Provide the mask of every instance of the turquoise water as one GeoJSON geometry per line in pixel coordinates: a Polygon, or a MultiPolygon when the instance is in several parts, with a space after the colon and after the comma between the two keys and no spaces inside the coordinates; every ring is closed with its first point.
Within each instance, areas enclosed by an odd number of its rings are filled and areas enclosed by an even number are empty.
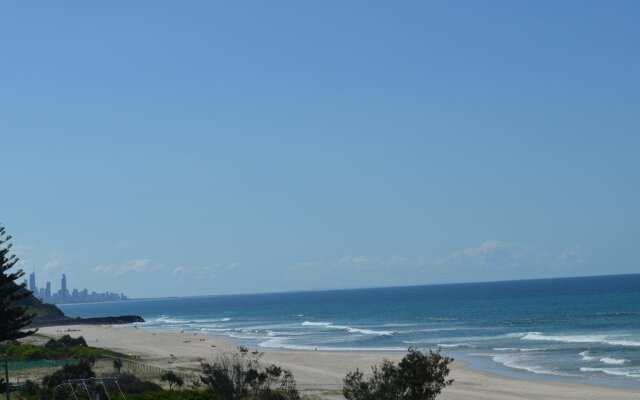
{"type": "Polygon", "coordinates": [[[482,369],[523,372],[566,380],[578,379],[640,387],[640,275],[594,277],[349,290],[140,300],[124,302],[63,305],[63,310],[70,316],[97,316],[135,314],[143,316],[147,322],[139,326],[151,329],[198,331],[234,338],[249,346],[265,349],[404,351],[407,347],[430,348],[440,347],[445,352],[470,360],[470,364],[482,369]]]}

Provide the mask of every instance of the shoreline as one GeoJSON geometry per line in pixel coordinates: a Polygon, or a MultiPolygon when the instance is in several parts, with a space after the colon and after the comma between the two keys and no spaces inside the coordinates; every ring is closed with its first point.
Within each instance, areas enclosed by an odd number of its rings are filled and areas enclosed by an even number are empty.
{"type": "MultiPolygon", "coordinates": [[[[163,368],[197,372],[200,361],[212,361],[218,354],[234,352],[239,344],[229,338],[202,332],[150,330],[130,326],[90,325],[66,325],[40,328],[39,334],[54,337],[66,334],[73,336],[83,336],[90,346],[105,348],[140,357],[145,362],[163,368]]],[[[485,400],[529,399],[533,400],[552,399],[564,400],[573,399],[594,400],[598,399],[625,400],[637,399],[640,395],[640,390],[602,386],[595,384],[539,379],[518,379],[475,369],[464,360],[456,359],[451,368],[451,376],[455,381],[453,386],[445,389],[439,399],[452,400],[456,399],[485,400]]],[[[371,366],[379,363],[385,358],[398,362],[405,353],[395,352],[324,351],[257,348],[263,353],[262,360],[266,363],[273,363],[292,371],[300,389],[324,399],[339,399],[343,376],[348,372],[358,368],[368,373],[371,366]]]]}

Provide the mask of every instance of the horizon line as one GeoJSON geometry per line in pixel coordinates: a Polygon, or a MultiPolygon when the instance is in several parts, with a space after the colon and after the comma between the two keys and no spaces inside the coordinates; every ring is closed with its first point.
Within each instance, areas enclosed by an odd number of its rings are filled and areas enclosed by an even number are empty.
{"type": "MultiPolygon", "coordinates": [[[[281,291],[250,292],[222,294],[206,294],[179,296],[147,297],[138,297],[127,300],[113,301],[116,302],[124,302],[150,300],[172,299],[183,298],[199,298],[219,296],[219,297],[230,296],[270,295],[292,293],[326,292],[337,291],[366,290],[392,288],[405,288],[429,286],[446,286],[459,285],[482,284],[532,281],[555,280],[582,278],[593,278],[612,277],[633,276],[640,275],[640,273],[626,273],[624,274],[583,275],[573,276],[552,277],[536,278],[496,280],[482,281],[454,282],[438,283],[432,283],[408,285],[375,286],[359,287],[337,288],[325,288],[301,290],[281,291]]],[[[81,304],[88,304],[86,303],[71,303],[68,305],[81,304]]]]}

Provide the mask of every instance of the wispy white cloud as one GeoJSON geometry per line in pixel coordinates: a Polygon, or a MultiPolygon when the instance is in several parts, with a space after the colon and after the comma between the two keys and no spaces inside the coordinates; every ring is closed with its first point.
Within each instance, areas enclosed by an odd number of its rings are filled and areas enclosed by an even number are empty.
{"type": "Polygon", "coordinates": [[[127,262],[123,264],[119,271],[122,273],[133,272],[144,272],[155,271],[160,269],[164,266],[160,264],[155,264],[150,261],[152,260],[146,259],[136,259],[127,262]]]}
{"type": "Polygon", "coordinates": [[[91,271],[95,272],[112,273],[118,276],[131,273],[140,273],[157,271],[166,267],[162,264],[155,263],[148,259],[133,259],[120,264],[100,265],[93,267],[91,271]]]}
{"type": "Polygon", "coordinates": [[[450,270],[469,269],[515,269],[542,266],[574,266],[584,262],[585,254],[579,247],[565,249],[559,254],[554,254],[528,245],[492,240],[488,240],[478,246],[458,250],[441,257],[415,256],[410,257],[397,255],[390,257],[372,257],[364,255],[356,256],[345,256],[335,260],[322,260],[302,262],[296,265],[294,269],[331,269],[335,270],[348,269],[373,269],[377,270],[416,269],[450,270]]]}
{"type": "Polygon", "coordinates": [[[32,254],[35,246],[28,244],[18,242],[14,242],[11,250],[11,254],[13,254],[20,259],[16,265],[21,269],[32,263],[32,254]]]}
{"type": "Polygon", "coordinates": [[[510,243],[494,240],[488,240],[478,246],[456,251],[448,255],[435,260],[434,266],[441,267],[515,267],[535,263],[547,258],[548,255],[532,246],[524,245],[516,243],[510,243]]]}
{"type": "Polygon", "coordinates": [[[582,247],[578,246],[573,246],[575,247],[568,248],[562,251],[562,252],[557,258],[557,260],[563,263],[567,263],[573,265],[579,265],[584,263],[589,254],[582,247]]]}
{"type": "Polygon", "coordinates": [[[153,262],[151,259],[133,259],[120,264],[103,265],[99,265],[92,268],[92,272],[114,274],[118,276],[129,274],[139,274],[160,271],[164,273],[170,273],[175,276],[181,278],[185,278],[204,279],[213,278],[217,276],[236,269],[240,267],[240,264],[236,262],[230,263],[220,263],[203,266],[170,266],[165,264],[153,262]]]}
{"type": "Polygon", "coordinates": [[[48,257],[43,266],[45,270],[55,270],[61,267],[68,263],[73,256],[73,254],[56,251],[50,253],[48,257]]]}
{"type": "Polygon", "coordinates": [[[240,267],[240,264],[236,262],[230,263],[219,263],[205,266],[189,268],[189,272],[199,279],[210,278],[212,279],[218,277],[236,269],[240,267]]]}
{"type": "Polygon", "coordinates": [[[181,266],[173,269],[172,274],[176,276],[179,279],[184,279],[185,274],[187,270],[185,267],[181,266]]]}

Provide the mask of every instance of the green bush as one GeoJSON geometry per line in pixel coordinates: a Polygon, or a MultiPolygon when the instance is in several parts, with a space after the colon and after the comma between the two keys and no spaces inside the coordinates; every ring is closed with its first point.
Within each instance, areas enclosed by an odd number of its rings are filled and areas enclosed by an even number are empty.
{"type": "Polygon", "coordinates": [[[440,394],[443,388],[452,384],[453,380],[447,378],[449,372],[449,365],[454,359],[442,355],[438,352],[431,351],[424,353],[416,349],[409,348],[408,353],[398,365],[386,360],[379,366],[372,367],[372,376],[368,379],[364,379],[364,374],[357,369],[348,373],[344,379],[343,394],[345,399],[350,400],[433,400],[440,394]]]}
{"type": "Polygon", "coordinates": [[[10,358],[22,360],[30,360],[50,358],[49,355],[50,355],[46,348],[39,346],[28,344],[18,345],[20,344],[13,344],[5,347],[4,351],[10,358]]]}
{"type": "Polygon", "coordinates": [[[35,382],[31,380],[26,380],[22,386],[20,391],[22,395],[31,396],[36,395],[38,394],[40,390],[40,386],[35,382]]]}
{"type": "Polygon", "coordinates": [[[29,344],[22,344],[16,341],[0,345],[0,354],[7,354],[10,358],[18,360],[34,360],[38,359],[59,360],[73,359],[86,360],[97,359],[106,356],[125,358],[123,354],[104,349],[87,346],[86,342],[83,337],[74,338],[66,335],[57,340],[53,339],[49,340],[44,346],[29,344]]]}
{"type": "Polygon", "coordinates": [[[127,400],[223,400],[210,391],[182,390],[178,391],[163,391],[151,393],[137,394],[127,394],[127,400]]]}
{"type": "Polygon", "coordinates": [[[167,371],[161,375],[161,381],[167,383],[169,386],[170,391],[171,389],[172,391],[174,387],[182,387],[184,383],[183,379],[173,371],[167,371]]]}
{"type": "Polygon", "coordinates": [[[58,339],[50,339],[45,345],[45,347],[51,350],[63,350],[70,347],[80,346],[87,347],[86,340],[81,336],[77,338],[73,338],[69,335],[65,335],[58,339]]]}
{"type": "Polygon", "coordinates": [[[292,373],[275,365],[264,366],[259,360],[262,354],[256,351],[249,353],[248,349],[241,346],[238,353],[231,355],[219,355],[214,363],[201,363],[202,373],[201,382],[221,399],[228,400],[301,400],[292,373]]]}
{"type": "MultiPolygon", "coordinates": [[[[162,391],[162,387],[155,383],[150,381],[143,381],[134,375],[126,373],[117,374],[116,378],[119,386],[122,391],[128,394],[137,394],[153,392],[154,393],[162,391]]],[[[117,391],[117,388],[113,382],[104,382],[109,391],[117,391]]]]}
{"type": "Polygon", "coordinates": [[[76,365],[66,365],[52,374],[44,377],[42,381],[43,390],[41,390],[41,398],[48,400],[60,400],[67,399],[68,394],[61,390],[55,391],[56,387],[70,380],[79,379],[85,379],[94,378],[95,374],[92,369],[92,365],[86,362],[81,362],[76,365]]]}

